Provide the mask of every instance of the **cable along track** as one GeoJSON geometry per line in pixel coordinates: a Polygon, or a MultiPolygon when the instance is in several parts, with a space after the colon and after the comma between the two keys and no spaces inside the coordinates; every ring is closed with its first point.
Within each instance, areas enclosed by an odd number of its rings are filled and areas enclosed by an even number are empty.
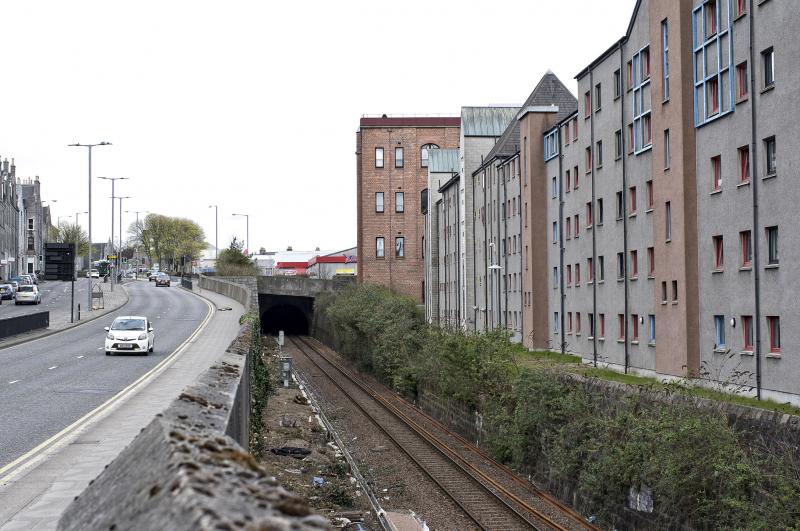
{"type": "Polygon", "coordinates": [[[508,468],[498,464],[470,443],[431,417],[398,398],[388,398],[353,376],[349,371],[302,337],[293,337],[289,340],[349,398],[352,403],[380,429],[480,528],[488,531],[530,529],[597,529],[571,509],[518,477],[508,468]],[[481,461],[491,461],[493,469],[476,466],[452,448],[453,440],[460,451],[470,453],[481,461]],[[509,476],[519,485],[528,485],[523,489],[518,488],[513,491],[495,479],[497,474],[509,476]],[[533,497],[547,509],[537,508],[519,495],[533,497]],[[421,421],[412,417],[422,417],[421,421]]]}

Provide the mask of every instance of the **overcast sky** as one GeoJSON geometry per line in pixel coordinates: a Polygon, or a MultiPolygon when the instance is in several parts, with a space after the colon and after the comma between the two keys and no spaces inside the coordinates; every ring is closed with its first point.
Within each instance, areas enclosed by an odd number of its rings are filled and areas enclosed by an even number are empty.
{"type": "MultiPolygon", "coordinates": [[[[55,1],[4,2],[0,124],[0,156],[16,160],[18,178],[40,175],[43,199],[53,201],[53,219],[88,209],[87,149],[65,147],[70,143],[113,142],[93,151],[93,176],[131,177],[117,185],[117,195],[128,195],[123,208],[193,218],[205,229],[208,241],[214,243],[214,204],[219,204],[219,244],[225,247],[233,235],[245,236],[245,221],[230,214],[250,213],[251,248],[342,249],[356,244],[355,132],[362,113],[440,113],[458,115],[461,106],[522,102],[549,68],[575,92],[574,75],[624,34],[636,0],[419,1],[387,2],[378,0],[281,2],[261,1],[55,1]]],[[[107,241],[110,230],[110,182],[93,180],[93,241],[107,241]]],[[[125,214],[125,228],[134,215],[125,214]]]]}

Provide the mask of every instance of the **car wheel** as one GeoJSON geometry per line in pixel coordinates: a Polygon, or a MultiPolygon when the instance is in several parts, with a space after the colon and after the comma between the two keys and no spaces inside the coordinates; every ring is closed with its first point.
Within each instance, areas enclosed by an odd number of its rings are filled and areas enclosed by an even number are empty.
{"type": "Polygon", "coordinates": [[[151,352],[151,354],[154,350],[154,342],[153,342],[148,350],[148,352],[151,352]]]}
{"type": "Polygon", "coordinates": [[[20,304],[19,301],[15,301],[15,305],[19,305],[20,304]]]}
{"type": "Polygon", "coordinates": [[[107,356],[111,356],[113,354],[109,351],[105,351],[105,355],[107,356]]]}

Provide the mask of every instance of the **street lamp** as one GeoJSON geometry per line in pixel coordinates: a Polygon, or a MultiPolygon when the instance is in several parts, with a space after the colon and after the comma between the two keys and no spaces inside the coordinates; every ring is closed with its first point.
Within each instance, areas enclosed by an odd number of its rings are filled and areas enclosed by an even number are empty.
{"type": "Polygon", "coordinates": [[[81,214],[88,214],[88,211],[83,211],[85,212],[76,212],[75,215],[75,225],[78,226],[79,224],[79,220],[78,216],[81,214]]]}
{"type": "MultiPolygon", "coordinates": [[[[102,146],[111,145],[111,143],[106,141],[95,144],[84,144],[76,143],[68,145],[68,147],[88,147],[88,170],[88,181],[89,185],[88,190],[88,237],[89,241],[88,260],[88,269],[91,270],[92,260],[92,244],[91,221],[91,158],[92,148],[96,146],[102,146]]],[[[91,274],[89,275],[88,304],[88,311],[92,311],[92,299],[91,278],[91,274]]]]}
{"type": "Polygon", "coordinates": [[[121,252],[123,244],[122,237],[122,224],[123,226],[122,217],[122,211],[123,213],[122,204],[122,199],[131,199],[131,196],[123,196],[118,198],[120,203],[119,208],[120,213],[119,220],[120,225],[119,228],[119,248],[120,252],[118,254],[117,263],[119,268],[121,265],[121,252]]]}
{"type": "MultiPolygon", "coordinates": [[[[145,213],[143,214],[150,213],[147,211],[133,211],[134,212],[136,216],[136,228],[138,236],[141,238],[141,232],[139,228],[139,213],[145,213]]],[[[138,252],[138,240],[134,248],[136,261],[137,265],[136,264],[137,269],[136,273],[138,278],[138,269],[139,265],[138,252]]],[[[125,213],[131,213],[131,211],[125,211],[125,213]]]]}
{"type": "Polygon", "coordinates": [[[218,205],[209,205],[209,208],[214,208],[215,210],[215,259],[218,258],[218,205]]]}
{"type": "Polygon", "coordinates": [[[249,242],[250,244],[249,235],[249,215],[247,214],[239,214],[235,213],[231,215],[234,216],[246,217],[246,238],[245,247],[248,252],[247,251],[247,256],[249,256],[249,242]]]}
{"type": "Polygon", "coordinates": [[[111,181],[112,185],[112,197],[111,195],[112,203],[111,226],[111,230],[110,237],[112,244],[112,252],[114,245],[114,232],[115,225],[114,221],[115,217],[115,207],[114,203],[115,195],[115,182],[118,180],[127,180],[130,178],[124,177],[97,177],[100,179],[111,181]]]}

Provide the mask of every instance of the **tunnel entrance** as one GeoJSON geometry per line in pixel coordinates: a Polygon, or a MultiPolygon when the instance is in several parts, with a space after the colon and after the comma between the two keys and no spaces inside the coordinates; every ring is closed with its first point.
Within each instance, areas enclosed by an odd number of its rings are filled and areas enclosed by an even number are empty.
{"type": "Polygon", "coordinates": [[[310,330],[311,318],[313,314],[313,297],[303,297],[268,295],[259,295],[260,308],[262,308],[261,317],[261,325],[263,334],[275,335],[282,329],[286,335],[308,335],[310,330]]]}

